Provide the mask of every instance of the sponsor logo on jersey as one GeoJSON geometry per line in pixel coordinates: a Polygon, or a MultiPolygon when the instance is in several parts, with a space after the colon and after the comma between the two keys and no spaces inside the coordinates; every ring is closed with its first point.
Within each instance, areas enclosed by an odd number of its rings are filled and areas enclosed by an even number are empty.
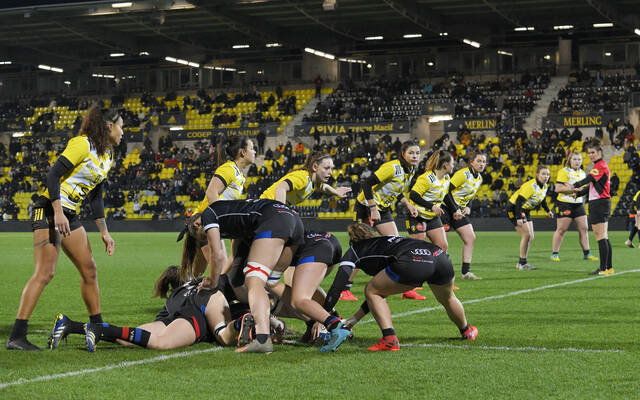
{"type": "Polygon", "coordinates": [[[418,248],[411,251],[412,256],[413,255],[420,256],[429,256],[432,254],[430,250],[428,249],[422,248],[418,248]]]}
{"type": "Polygon", "coordinates": [[[434,257],[436,257],[444,252],[442,249],[437,249],[439,250],[436,250],[433,254],[434,257]]]}

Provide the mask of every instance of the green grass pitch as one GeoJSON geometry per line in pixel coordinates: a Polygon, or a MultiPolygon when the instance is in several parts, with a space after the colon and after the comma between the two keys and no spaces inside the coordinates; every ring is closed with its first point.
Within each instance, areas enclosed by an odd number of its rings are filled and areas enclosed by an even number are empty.
{"type": "MultiPolygon", "coordinates": [[[[388,299],[402,350],[392,353],[368,353],[366,347],[379,339],[379,328],[368,316],[354,329],[355,339],[342,345],[336,353],[322,354],[316,348],[290,344],[277,346],[272,355],[237,355],[230,349],[222,349],[206,343],[172,351],[158,351],[124,348],[101,342],[95,354],[86,352],[82,336],[72,336],[55,351],[29,352],[4,351],[4,345],[14,320],[22,288],[33,271],[32,235],[24,233],[0,233],[2,289],[0,293],[0,399],[58,398],[131,398],[160,399],[177,398],[270,399],[353,398],[394,399],[400,398],[475,399],[513,398],[522,399],[567,398],[636,399],[640,390],[640,250],[623,247],[626,232],[610,232],[616,275],[595,278],[586,274],[596,268],[597,262],[583,260],[575,231],[568,233],[560,253],[561,262],[550,263],[551,232],[537,232],[529,260],[539,271],[516,271],[519,236],[514,232],[479,232],[472,268],[484,281],[455,281],[469,321],[480,330],[475,342],[462,342],[456,329],[425,287],[426,301],[401,300],[399,295],[388,299]]],[[[130,326],[152,321],[163,301],[151,298],[151,288],[160,272],[169,264],[178,263],[181,249],[173,233],[113,233],[117,250],[112,258],[105,255],[98,234],[89,234],[98,266],[103,316],[107,322],[130,326]]],[[[62,255],[53,281],[46,288],[30,321],[30,340],[44,348],[51,324],[58,311],[80,320],[88,318],[79,291],[79,276],[66,256],[62,255]]],[[[450,253],[458,276],[460,269],[461,243],[456,234],[449,235],[450,253]]],[[[361,302],[338,302],[337,309],[345,317],[354,312],[361,302]]],[[[352,290],[361,300],[368,277],[360,272],[352,290]]],[[[288,327],[302,332],[303,323],[287,319],[288,327]]],[[[597,256],[597,246],[591,232],[591,244],[597,256]]],[[[333,277],[328,277],[323,284],[328,288],[333,277]]],[[[338,234],[346,249],[345,234],[338,234]]]]}

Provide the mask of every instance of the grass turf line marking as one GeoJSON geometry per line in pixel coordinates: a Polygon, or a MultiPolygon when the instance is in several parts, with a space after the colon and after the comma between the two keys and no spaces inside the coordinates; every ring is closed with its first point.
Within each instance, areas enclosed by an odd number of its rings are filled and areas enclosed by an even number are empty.
{"type": "MultiPolygon", "coordinates": [[[[492,300],[505,298],[552,288],[561,287],[593,280],[598,279],[605,279],[628,273],[640,272],[640,269],[635,269],[626,271],[618,272],[613,275],[603,276],[597,276],[570,281],[562,282],[529,289],[525,289],[504,294],[469,300],[461,302],[463,305],[477,303],[492,300]]],[[[420,313],[428,312],[445,308],[441,306],[429,307],[405,312],[392,315],[392,318],[397,318],[420,313]]],[[[372,318],[371,318],[358,324],[366,324],[376,321],[372,318]]]]}
{"type": "Polygon", "coordinates": [[[21,385],[29,383],[40,382],[75,376],[105,371],[133,366],[169,360],[170,359],[179,358],[222,350],[222,347],[209,348],[209,349],[190,351],[165,355],[144,359],[113,364],[95,368],[79,370],[56,374],[36,377],[30,379],[22,378],[12,382],[0,383],[0,389],[3,389],[7,387],[21,385]]]}
{"type": "Polygon", "coordinates": [[[491,346],[460,345],[438,344],[427,343],[419,344],[407,343],[409,344],[400,344],[401,347],[421,347],[440,348],[463,349],[469,349],[494,350],[498,351],[545,352],[566,352],[589,353],[623,353],[623,350],[611,349],[594,349],[572,348],[557,348],[535,347],[529,347],[491,346]]]}

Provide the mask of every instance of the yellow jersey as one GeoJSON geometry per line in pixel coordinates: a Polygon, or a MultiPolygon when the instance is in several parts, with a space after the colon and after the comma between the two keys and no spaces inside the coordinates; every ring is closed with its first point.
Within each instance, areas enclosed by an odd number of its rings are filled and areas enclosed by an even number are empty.
{"type": "Polygon", "coordinates": [[[322,186],[314,186],[309,172],[305,170],[297,170],[290,172],[274,183],[261,194],[260,199],[267,199],[276,200],[275,195],[276,189],[279,184],[287,180],[291,183],[292,188],[286,193],[286,204],[290,206],[294,206],[302,202],[310,197],[314,191],[319,190],[322,186]]]}
{"type": "MultiPolygon", "coordinates": [[[[450,178],[448,174],[445,174],[442,179],[438,179],[435,173],[431,171],[428,171],[418,177],[415,184],[411,189],[417,193],[425,200],[436,205],[441,205],[443,202],[448,190],[450,182],[450,178]]],[[[432,210],[428,210],[422,206],[417,204],[410,200],[410,203],[414,205],[417,209],[420,217],[426,219],[432,219],[436,217],[436,215],[432,210]]]]}
{"type": "MultiPolygon", "coordinates": [[[[218,177],[226,187],[219,196],[219,200],[240,200],[242,197],[245,180],[245,176],[235,162],[230,160],[221,165],[215,170],[214,175],[218,177]]],[[[210,203],[205,194],[205,197],[198,206],[196,213],[202,213],[207,208],[210,203]]]]}
{"type": "Polygon", "coordinates": [[[455,188],[451,192],[453,198],[460,208],[466,207],[476,194],[482,183],[482,176],[479,172],[475,178],[470,167],[457,170],[452,177],[450,182],[455,188]]]}
{"type": "MultiPolygon", "coordinates": [[[[80,203],[84,200],[88,193],[92,191],[95,187],[106,179],[113,162],[113,156],[111,150],[108,150],[100,157],[86,135],[81,135],[70,139],[62,155],[73,165],[72,169],[61,178],[60,191],[60,200],[62,207],[79,213],[80,203]]],[[[49,199],[49,194],[46,188],[42,195],[49,199]]]]}
{"type": "MultiPolygon", "coordinates": [[[[393,160],[382,164],[375,173],[380,182],[372,188],[374,200],[377,206],[383,208],[389,208],[394,204],[399,195],[407,192],[414,173],[413,167],[408,173],[402,166],[400,160],[393,160]]],[[[358,202],[364,205],[368,205],[364,196],[364,192],[361,191],[357,198],[358,202]]]]}
{"type": "MultiPolygon", "coordinates": [[[[575,170],[568,167],[564,167],[558,171],[556,183],[568,183],[572,184],[581,180],[586,177],[586,173],[583,169],[575,170]]],[[[582,203],[582,197],[575,198],[566,194],[558,193],[557,200],[562,202],[575,204],[582,203]]]]}
{"type": "Polygon", "coordinates": [[[548,187],[548,184],[544,184],[541,188],[537,183],[536,179],[534,178],[524,183],[510,198],[509,201],[512,204],[516,204],[518,196],[522,196],[525,200],[522,206],[522,210],[530,210],[536,208],[541,202],[545,200],[546,195],[548,187]]]}

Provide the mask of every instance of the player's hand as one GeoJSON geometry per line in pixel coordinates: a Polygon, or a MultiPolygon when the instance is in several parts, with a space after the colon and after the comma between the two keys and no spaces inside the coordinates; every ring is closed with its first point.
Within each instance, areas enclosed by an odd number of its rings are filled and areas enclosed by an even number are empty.
{"type": "Polygon", "coordinates": [[[115,243],[113,239],[108,232],[104,232],[101,236],[103,243],[104,241],[105,247],[105,251],[109,256],[113,255],[115,246],[115,243]]]}
{"type": "Polygon", "coordinates": [[[454,220],[459,220],[463,218],[464,217],[464,213],[460,210],[456,210],[456,211],[453,215],[454,220]]]}
{"type": "Polygon", "coordinates": [[[347,187],[341,186],[343,187],[338,187],[335,189],[337,193],[337,197],[341,198],[345,198],[347,194],[351,192],[353,190],[349,187],[347,187]]]}
{"type": "Polygon", "coordinates": [[[377,207],[373,207],[371,208],[370,209],[370,217],[371,219],[374,223],[380,221],[381,219],[381,217],[377,207]]]}
{"type": "Polygon", "coordinates": [[[312,327],[312,339],[315,340],[320,334],[323,326],[321,323],[317,322],[315,322],[312,327]]]}
{"type": "Polygon", "coordinates": [[[69,236],[71,232],[70,229],[69,223],[67,217],[62,213],[57,213],[55,214],[54,215],[54,220],[55,230],[59,232],[59,234],[65,237],[69,236]]]}
{"type": "Polygon", "coordinates": [[[464,209],[462,211],[463,215],[470,215],[471,210],[470,209],[469,207],[464,207],[464,209]]]}
{"type": "Polygon", "coordinates": [[[431,210],[438,216],[441,216],[443,214],[443,210],[437,205],[434,205],[431,210]]]}
{"type": "Polygon", "coordinates": [[[553,212],[552,211],[548,211],[547,215],[548,215],[549,218],[553,218],[554,216],[553,212]]]}
{"type": "Polygon", "coordinates": [[[202,290],[212,290],[216,288],[217,286],[217,282],[214,282],[214,281],[211,277],[207,276],[205,277],[204,277],[200,284],[198,286],[198,293],[202,290]]]}
{"type": "Polygon", "coordinates": [[[416,207],[412,204],[407,202],[406,207],[411,217],[415,217],[414,218],[418,216],[418,211],[416,207]]]}
{"type": "Polygon", "coordinates": [[[521,226],[519,227],[523,226],[524,222],[525,222],[525,220],[519,219],[516,220],[517,226],[521,226]]]}

